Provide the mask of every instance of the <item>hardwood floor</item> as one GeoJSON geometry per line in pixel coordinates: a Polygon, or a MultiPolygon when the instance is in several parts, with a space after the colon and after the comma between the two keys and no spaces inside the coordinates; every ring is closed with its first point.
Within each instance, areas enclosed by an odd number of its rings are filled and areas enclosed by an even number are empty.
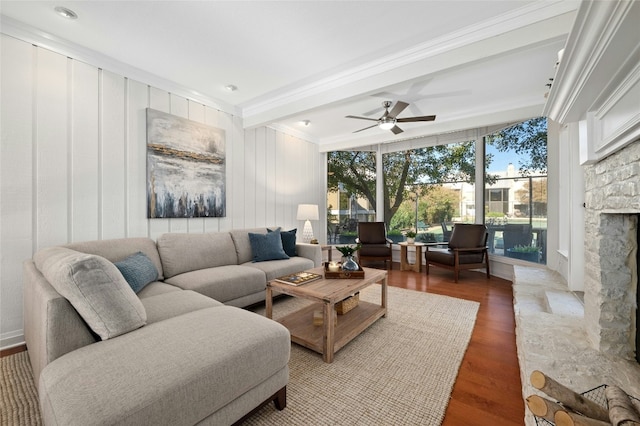
{"type": "Polygon", "coordinates": [[[513,296],[511,282],[493,277],[488,281],[484,273],[462,270],[458,284],[453,282],[453,272],[438,268],[431,268],[429,277],[424,273],[400,272],[397,263],[389,274],[389,285],[414,290],[444,295],[479,302],[480,306],[474,330],[460,369],[445,416],[443,426],[524,425],[524,403],[522,399],[520,373],[515,340],[515,322],[513,308],[513,296]]]}
{"type": "MultiPolygon", "coordinates": [[[[488,281],[483,272],[461,271],[459,283],[453,283],[453,272],[438,268],[432,268],[428,277],[425,273],[401,272],[398,264],[393,264],[394,269],[389,272],[389,285],[397,287],[449,296],[479,302],[480,306],[474,330],[460,369],[445,416],[443,426],[479,426],[524,425],[524,405],[521,393],[521,384],[515,339],[515,325],[511,282],[493,277],[488,281]]],[[[25,349],[24,346],[3,351],[1,355],[6,356],[25,349]]]]}

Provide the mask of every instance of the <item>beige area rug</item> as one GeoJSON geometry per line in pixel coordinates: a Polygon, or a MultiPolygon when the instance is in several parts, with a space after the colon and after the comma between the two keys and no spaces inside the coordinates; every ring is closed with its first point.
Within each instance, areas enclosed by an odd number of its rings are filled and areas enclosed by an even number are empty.
{"type": "MultiPolygon", "coordinates": [[[[441,424],[459,368],[473,330],[479,303],[443,296],[388,287],[388,314],[339,351],[331,364],[324,363],[320,355],[295,344],[292,345],[289,383],[287,387],[287,408],[278,412],[271,403],[246,422],[251,425],[437,425],[441,424]]],[[[286,299],[274,305],[274,319],[282,316],[307,302],[297,299],[286,299]]],[[[361,300],[380,303],[380,286],[374,285],[361,292],[361,300]]]]}
{"type": "Polygon", "coordinates": [[[4,426],[23,425],[41,425],[40,413],[38,405],[37,390],[34,383],[32,369],[28,357],[27,352],[22,352],[6,357],[0,358],[0,425],[4,426]]]}
{"type": "MultiPolygon", "coordinates": [[[[278,412],[272,404],[265,406],[245,423],[253,425],[439,425],[442,421],[458,371],[473,329],[479,304],[475,302],[390,287],[388,291],[388,315],[375,323],[337,353],[332,364],[325,364],[319,354],[293,344],[290,363],[290,379],[287,389],[287,408],[278,412]]],[[[37,397],[26,352],[1,358],[0,407],[1,425],[40,425],[37,397]]],[[[284,298],[274,303],[274,318],[282,316],[299,308],[307,302],[299,299],[284,298]]],[[[380,303],[380,286],[374,285],[361,292],[361,300],[380,303]]]]}

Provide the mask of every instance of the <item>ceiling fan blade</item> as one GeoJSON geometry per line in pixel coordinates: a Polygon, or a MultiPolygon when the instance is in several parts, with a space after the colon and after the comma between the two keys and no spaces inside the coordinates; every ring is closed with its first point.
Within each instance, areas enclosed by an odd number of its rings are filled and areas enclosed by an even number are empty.
{"type": "Polygon", "coordinates": [[[371,128],[376,127],[379,125],[377,124],[370,126],[354,131],[353,133],[362,132],[360,131],[366,130],[371,128]]]}
{"type": "Polygon", "coordinates": [[[428,116],[421,116],[415,117],[399,118],[395,120],[398,122],[411,122],[430,121],[434,121],[436,117],[435,115],[430,115],[428,116]]]}
{"type": "Polygon", "coordinates": [[[371,118],[367,117],[363,117],[357,116],[349,115],[344,117],[347,118],[360,119],[374,121],[378,121],[378,119],[371,118]]]}
{"type": "Polygon", "coordinates": [[[409,104],[405,102],[401,101],[397,101],[393,108],[391,110],[388,115],[391,117],[395,118],[399,114],[407,107],[409,106],[409,104]]]}
{"type": "Polygon", "coordinates": [[[394,125],[394,127],[390,129],[394,134],[398,134],[403,132],[403,130],[396,125],[395,127],[394,125]]]}

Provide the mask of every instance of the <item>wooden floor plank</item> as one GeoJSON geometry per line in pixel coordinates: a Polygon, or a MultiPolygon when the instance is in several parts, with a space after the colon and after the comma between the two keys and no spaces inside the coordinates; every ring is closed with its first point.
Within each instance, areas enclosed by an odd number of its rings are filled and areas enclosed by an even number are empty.
{"type": "Polygon", "coordinates": [[[431,268],[429,277],[425,272],[420,273],[399,271],[399,265],[394,264],[394,268],[389,274],[389,285],[409,289],[475,301],[480,303],[475,327],[458,375],[445,416],[443,426],[524,425],[524,403],[522,399],[520,373],[515,340],[515,323],[513,307],[513,295],[511,282],[494,277],[487,279],[484,273],[469,271],[462,272],[458,283],[453,282],[453,272],[437,268],[431,268]]]}

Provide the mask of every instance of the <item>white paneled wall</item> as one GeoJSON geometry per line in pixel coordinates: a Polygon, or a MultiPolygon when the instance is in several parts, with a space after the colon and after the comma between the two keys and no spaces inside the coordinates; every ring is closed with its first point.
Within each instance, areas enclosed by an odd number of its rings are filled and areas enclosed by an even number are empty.
{"type": "MultiPolygon", "coordinates": [[[[269,128],[260,128],[244,131],[241,118],[130,79],[2,34],[0,184],[0,348],[22,342],[22,263],[40,248],[76,241],[141,236],[157,237],[166,232],[203,233],[258,226],[280,225],[288,229],[303,226],[295,218],[297,203],[324,204],[325,192],[323,187],[321,158],[316,145],[269,128]],[[146,198],[146,111],[148,107],[224,129],[226,133],[227,218],[147,219],[146,198]]],[[[317,235],[323,235],[323,230],[317,222],[313,224],[317,235]]]]}

